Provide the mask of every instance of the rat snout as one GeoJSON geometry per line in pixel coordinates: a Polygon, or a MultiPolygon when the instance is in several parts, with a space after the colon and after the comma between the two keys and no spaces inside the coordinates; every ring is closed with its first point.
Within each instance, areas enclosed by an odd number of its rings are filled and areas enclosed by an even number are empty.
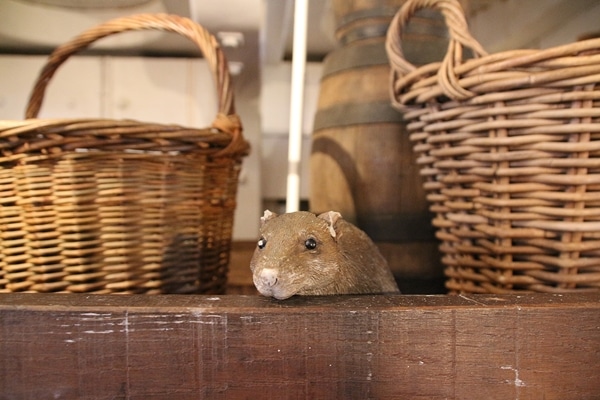
{"type": "Polygon", "coordinates": [[[282,300],[292,296],[297,292],[289,285],[285,283],[285,279],[280,279],[278,272],[278,270],[270,268],[262,268],[264,269],[256,270],[253,276],[253,280],[256,287],[261,294],[268,297],[273,297],[277,299],[282,300]]]}
{"type": "Polygon", "coordinates": [[[258,277],[257,277],[261,286],[271,287],[275,285],[278,281],[277,271],[273,269],[269,268],[266,268],[259,272],[258,277]]]}

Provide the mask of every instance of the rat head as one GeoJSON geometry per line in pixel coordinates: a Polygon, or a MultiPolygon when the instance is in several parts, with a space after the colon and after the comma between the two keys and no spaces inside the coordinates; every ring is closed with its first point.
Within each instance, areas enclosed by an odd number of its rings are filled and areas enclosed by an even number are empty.
{"type": "Polygon", "coordinates": [[[297,294],[309,295],[314,294],[321,294],[325,289],[334,285],[339,271],[337,259],[339,255],[336,248],[338,236],[335,229],[336,222],[342,217],[339,213],[331,211],[317,216],[308,212],[297,212],[278,215],[267,210],[261,220],[260,237],[251,262],[254,284],[261,294],[279,299],[284,299],[297,294]]]}

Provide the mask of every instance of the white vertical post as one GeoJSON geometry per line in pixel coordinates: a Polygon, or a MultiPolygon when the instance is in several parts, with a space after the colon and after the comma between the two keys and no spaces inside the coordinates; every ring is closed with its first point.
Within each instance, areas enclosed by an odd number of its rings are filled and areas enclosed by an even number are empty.
{"type": "Polygon", "coordinates": [[[302,125],[303,117],[304,89],[306,58],[306,44],[308,13],[308,0],[295,0],[294,15],[293,44],[292,62],[290,116],[288,156],[288,169],[286,203],[286,212],[294,212],[299,210],[300,200],[300,167],[303,127],[302,125]]]}

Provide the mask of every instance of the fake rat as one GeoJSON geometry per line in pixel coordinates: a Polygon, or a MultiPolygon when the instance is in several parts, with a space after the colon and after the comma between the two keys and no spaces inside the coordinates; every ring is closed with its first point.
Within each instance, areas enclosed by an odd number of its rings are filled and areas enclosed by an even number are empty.
{"type": "Polygon", "coordinates": [[[260,238],[250,263],[254,283],[260,294],[278,299],[285,299],[295,295],[321,295],[375,293],[399,293],[398,287],[386,261],[367,234],[349,222],[344,220],[340,213],[331,211],[318,215],[307,212],[297,212],[278,215],[266,209],[261,219],[260,238]]]}

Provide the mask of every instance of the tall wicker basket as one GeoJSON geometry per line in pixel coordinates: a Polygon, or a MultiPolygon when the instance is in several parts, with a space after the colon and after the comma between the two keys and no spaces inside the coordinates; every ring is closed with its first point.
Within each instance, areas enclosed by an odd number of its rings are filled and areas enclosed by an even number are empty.
{"type": "Polygon", "coordinates": [[[456,0],[409,0],[396,15],[389,30],[386,45],[392,69],[391,95],[394,106],[404,114],[425,183],[431,210],[436,214],[433,223],[441,240],[447,287],[451,292],[486,293],[587,291],[600,289],[600,39],[587,40],[545,50],[514,50],[489,55],[469,33],[463,11],[456,0]],[[442,11],[450,34],[449,48],[443,60],[417,68],[404,58],[401,45],[403,28],[416,11],[425,7],[442,11]],[[475,58],[465,59],[464,49],[471,49],[475,58]]]}
{"type": "Polygon", "coordinates": [[[0,291],[123,293],[221,293],[225,288],[239,170],[249,147],[242,135],[241,123],[235,112],[231,83],[226,60],[215,39],[209,32],[189,19],[165,14],[143,14],[109,21],[85,32],[59,47],[51,54],[36,83],[23,121],[0,121],[0,291]],[[218,114],[211,127],[200,129],[125,120],[91,119],[36,119],[47,84],[59,66],[73,54],[99,39],[116,33],[136,30],[160,30],[176,33],[191,40],[200,48],[208,63],[216,83],[218,99],[218,114]]]}

